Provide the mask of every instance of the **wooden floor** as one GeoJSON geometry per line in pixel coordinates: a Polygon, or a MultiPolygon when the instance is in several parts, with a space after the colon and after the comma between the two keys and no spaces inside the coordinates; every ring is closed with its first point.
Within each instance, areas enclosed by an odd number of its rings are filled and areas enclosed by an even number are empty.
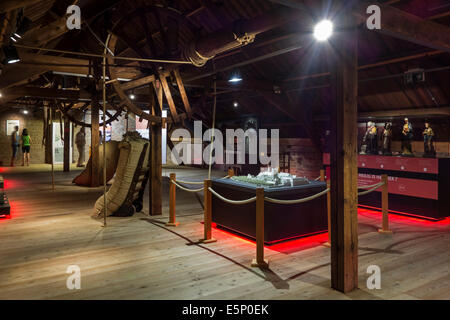
{"type": "MultiPolygon", "coordinates": [[[[149,218],[146,210],[130,218],[109,218],[107,228],[101,228],[101,222],[91,218],[93,204],[101,192],[101,188],[90,189],[74,186],[70,183],[76,172],[67,173],[57,172],[55,192],[51,190],[48,165],[16,169],[0,168],[6,180],[7,193],[12,205],[12,219],[0,220],[0,299],[450,299],[450,219],[436,223],[407,218],[392,216],[393,237],[376,233],[380,223],[380,214],[361,209],[359,216],[359,289],[345,295],[330,289],[330,250],[320,244],[326,240],[326,234],[288,242],[266,248],[266,255],[270,261],[270,270],[262,270],[249,267],[255,252],[254,243],[217,229],[212,232],[219,242],[209,244],[196,244],[197,240],[202,237],[202,208],[192,194],[177,190],[177,212],[181,225],[176,228],[164,227],[168,212],[167,195],[164,199],[164,216],[149,218]],[[366,285],[367,269],[371,264],[381,267],[381,290],[369,290],[366,285]],[[81,290],[68,290],[66,286],[68,265],[78,265],[81,269],[81,290]]],[[[178,177],[193,180],[200,180],[207,175],[207,171],[195,169],[173,170],[165,169],[164,174],[175,171],[178,177]]],[[[165,179],[164,194],[168,195],[168,183],[165,179]]],[[[217,177],[225,174],[216,171],[217,177]]]]}

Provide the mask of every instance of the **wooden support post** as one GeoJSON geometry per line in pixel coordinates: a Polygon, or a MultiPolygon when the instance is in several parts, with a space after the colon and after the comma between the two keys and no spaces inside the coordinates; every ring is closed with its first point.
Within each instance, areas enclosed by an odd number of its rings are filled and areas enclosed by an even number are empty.
{"type": "Polygon", "coordinates": [[[176,222],[176,216],[175,212],[176,208],[176,187],[174,183],[172,183],[172,181],[176,182],[176,174],[174,173],[170,173],[170,182],[171,180],[169,187],[169,222],[165,224],[167,225],[165,226],[175,226],[175,227],[179,225],[179,222],[176,222]]]}
{"type": "MultiPolygon", "coordinates": [[[[149,165],[150,169],[149,182],[149,215],[153,216],[162,215],[162,129],[164,125],[164,122],[160,124],[156,123],[149,123],[150,137],[151,142],[150,147],[149,165]]],[[[162,114],[161,108],[156,106],[155,94],[151,84],[150,90],[151,96],[151,104],[156,116],[161,116],[162,114]]]]}
{"type": "Polygon", "coordinates": [[[69,120],[66,116],[64,119],[64,150],[63,171],[66,172],[70,172],[70,149],[71,143],[70,126],[70,122],[69,120]]]}
{"type": "Polygon", "coordinates": [[[210,243],[218,241],[212,237],[212,194],[210,190],[209,189],[212,185],[212,181],[207,179],[208,180],[204,180],[204,238],[200,240],[204,243],[210,243]]]}
{"type": "Polygon", "coordinates": [[[99,144],[100,140],[99,131],[99,105],[97,101],[93,101],[91,107],[91,165],[90,169],[91,181],[91,187],[100,187],[100,165],[99,144]]]}
{"type": "Polygon", "coordinates": [[[321,169],[320,172],[320,181],[323,182],[325,181],[325,170],[321,169]]]}
{"type": "MultiPolygon", "coordinates": [[[[328,233],[328,241],[324,243],[324,246],[327,247],[331,247],[331,194],[330,190],[327,194],[327,215],[328,233]]],[[[330,188],[330,180],[327,179],[326,183],[326,187],[329,188],[330,188]]]]}
{"type": "Polygon", "coordinates": [[[151,162],[150,174],[151,188],[151,206],[150,215],[154,216],[157,215],[162,215],[162,128],[160,124],[151,125],[151,149],[150,153],[152,161],[151,162]]]}
{"type": "Polygon", "coordinates": [[[384,234],[392,234],[393,232],[389,228],[388,204],[388,194],[389,196],[388,189],[388,175],[386,174],[382,174],[382,182],[384,182],[384,184],[382,187],[382,229],[378,229],[378,232],[384,234]]]}
{"type": "Polygon", "coordinates": [[[358,66],[357,43],[358,36],[357,24],[351,14],[352,6],[356,1],[339,2],[343,7],[336,19],[336,27],[345,26],[342,32],[336,33],[330,39],[334,51],[332,57],[334,66],[331,78],[332,97],[334,101],[332,105],[331,130],[331,214],[331,287],[344,293],[352,291],[358,287],[358,248],[357,185],[358,173],[357,150],[357,103],[358,81],[357,64],[358,66]]]}
{"type": "Polygon", "coordinates": [[[231,167],[229,170],[228,168],[228,174],[227,174],[229,178],[233,177],[234,175],[234,171],[231,167]]]}
{"type": "Polygon", "coordinates": [[[48,101],[44,101],[43,103],[44,115],[43,122],[44,120],[44,132],[45,136],[43,141],[45,141],[45,163],[51,164],[51,160],[53,151],[53,125],[51,121],[50,123],[50,113],[54,111],[52,109],[49,105],[48,101]]]}
{"type": "Polygon", "coordinates": [[[54,169],[54,159],[53,140],[53,111],[54,110],[50,109],[49,119],[51,127],[50,135],[52,143],[51,144],[52,149],[51,150],[50,156],[51,166],[52,190],[56,189],[55,188],[54,169]]]}
{"type": "Polygon", "coordinates": [[[256,191],[256,259],[253,259],[251,266],[253,267],[268,268],[269,263],[267,259],[264,259],[264,216],[264,188],[257,188],[256,191]]]}

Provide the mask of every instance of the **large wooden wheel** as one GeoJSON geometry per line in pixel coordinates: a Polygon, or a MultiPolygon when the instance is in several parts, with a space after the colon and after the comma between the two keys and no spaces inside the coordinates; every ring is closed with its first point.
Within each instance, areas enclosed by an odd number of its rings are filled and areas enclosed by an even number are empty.
{"type": "MultiPolygon", "coordinates": [[[[180,12],[172,8],[164,8],[156,6],[150,6],[137,9],[123,16],[112,27],[106,44],[109,49],[116,56],[122,54],[117,50],[120,41],[133,51],[138,57],[159,59],[162,54],[165,58],[178,55],[181,49],[187,45],[194,37],[196,27],[189,22],[180,12]],[[136,39],[132,39],[123,31],[128,29],[134,25],[137,27],[142,28],[146,37],[146,46],[141,46],[136,39]],[[180,24],[183,24],[183,30],[193,30],[190,34],[185,32],[181,35],[177,34],[180,24]],[[159,33],[162,41],[156,42],[152,35],[159,33]],[[150,26],[150,22],[154,25],[150,26]]],[[[120,101],[118,105],[122,108],[125,108],[139,117],[154,123],[161,123],[162,120],[160,116],[150,114],[145,112],[129,98],[127,91],[136,88],[141,87],[146,85],[151,86],[159,77],[160,73],[171,71],[177,66],[173,64],[165,65],[159,65],[155,63],[139,62],[139,64],[145,72],[142,78],[133,80],[128,83],[113,82],[113,87],[120,101]]],[[[108,73],[111,79],[118,79],[118,74],[116,68],[112,67],[118,61],[111,55],[107,55],[108,73]]],[[[178,118],[171,110],[175,122],[178,118]]],[[[167,122],[172,122],[172,119],[168,118],[167,122]]]]}
{"type": "MultiPolygon", "coordinates": [[[[78,120],[75,113],[79,113],[83,112],[88,108],[89,104],[87,103],[82,106],[83,107],[73,109],[74,103],[68,103],[58,102],[57,107],[61,112],[64,116],[77,125],[84,127],[91,127],[91,124],[83,121],[78,120]]],[[[124,108],[119,108],[113,115],[107,111],[105,115],[109,118],[106,121],[106,125],[110,124],[114,121],[118,121],[118,119],[122,114],[124,108]]],[[[101,127],[105,124],[103,122],[98,125],[101,127]]]]}

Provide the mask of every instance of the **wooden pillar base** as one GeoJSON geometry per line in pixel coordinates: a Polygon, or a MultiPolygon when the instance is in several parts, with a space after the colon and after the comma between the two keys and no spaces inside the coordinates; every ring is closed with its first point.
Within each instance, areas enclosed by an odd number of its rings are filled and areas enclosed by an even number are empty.
{"type": "Polygon", "coordinates": [[[181,223],[177,222],[173,223],[169,222],[164,225],[166,226],[176,227],[181,223]]]}
{"type": "Polygon", "coordinates": [[[378,233],[383,234],[393,234],[393,231],[392,230],[388,230],[378,229],[378,233]]]}
{"type": "Polygon", "coordinates": [[[258,263],[256,259],[253,259],[251,265],[251,267],[267,268],[269,267],[269,263],[268,259],[264,259],[264,262],[258,263]]]}
{"type": "Polygon", "coordinates": [[[209,239],[199,239],[199,242],[207,244],[210,243],[217,242],[217,240],[213,238],[209,239]]]}

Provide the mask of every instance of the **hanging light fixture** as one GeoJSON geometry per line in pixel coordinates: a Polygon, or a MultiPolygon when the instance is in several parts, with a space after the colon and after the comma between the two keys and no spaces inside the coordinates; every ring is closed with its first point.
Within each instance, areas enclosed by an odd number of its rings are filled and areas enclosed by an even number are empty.
{"type": "Polygon", "coordinates": [[[5,64],[11,64],[19,62],[20,60],[17,50],[14,46],[10,45],[6,46],[4,46],[3,49],[5,56],[5,64]]]}
{"type": "Polygon", "coordinates": [[[234,70],[231,75],[230,79],[227,81],[231,83],[236,83],[241,81],[243,80],[238,70],[234,70]]]}
{"type": "Polygon", "coordinates": [[[236,109],[239,105],[237,101],[234,101],[233,104],[233,105],[236,109]]]}

